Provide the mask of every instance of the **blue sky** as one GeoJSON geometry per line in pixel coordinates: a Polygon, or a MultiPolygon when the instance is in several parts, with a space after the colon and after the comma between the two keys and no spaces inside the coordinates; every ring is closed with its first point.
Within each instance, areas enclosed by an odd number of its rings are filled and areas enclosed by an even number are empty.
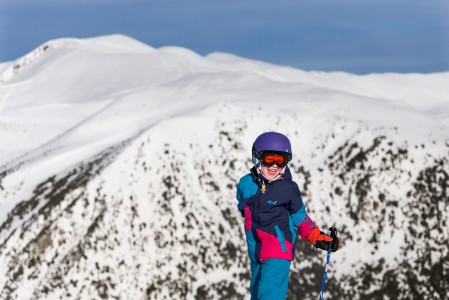
{"type": "Polygon", "coordinates": [[[445,0],[362,0],[324,0],[320,1],[302,0],[99,0],[0,0],[0,62],[13,60],[27,53],[48,40],[63,37],[89,37],[117,33],[128,35],[154,47],[170,45],[186,47],[202,55],[215,51],[232,53],[241,56],[282,65],[287,65],[306,70],[343,71],[361,74],[376,72],[426,73],[430,72],[449,71],[449,1],[445,0]]]}

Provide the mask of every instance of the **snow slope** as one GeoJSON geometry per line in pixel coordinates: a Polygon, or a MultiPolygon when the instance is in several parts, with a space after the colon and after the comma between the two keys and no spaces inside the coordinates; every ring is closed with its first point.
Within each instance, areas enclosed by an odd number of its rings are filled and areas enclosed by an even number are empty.
{"type": "MultiPolygon", "coordinates": [[[[22,299],[76,299],[80,298],[161,299],[243,298],[248,284],[248,269],[240,217],[235,208],[235,183],[250,168],[250,144],[258,134],[270,130],[284,132],[291,138],[294,154],[292,171],[303,192],[309,213],[322,228],[335,224],[340,230],[345,248],[333,255],[333,267],[328,294],[346,299],[385,297],[392,299],[439,297],[448,293],[448,283],[436,283],[434,287],[426,287],[427,280],[446,276],[449,264],[448,251],[440,242],[448,240],[449,104],[449,73],[427,74],[375,74],[360,76],[344,73],[308,72],[240,58],[229,54],[215,53],[203,57],[187,49],[170,46],[156,49],[125,36],[115,35],[86,39],[61,39],[48,42],[18,60],[0,64],[0,275],[1,298],[22,299]],[[395,273],[399,267],[407,271],[402,278],[395,273]],[[419,287],[416,291],[409,289],[410,282],[419,287]],[[413,240],[413,247],[403,247],[413,240]]],[[[294,265],[289,297],[317,295],[324,255],[299,241],[299,253],[294,265]]]]}

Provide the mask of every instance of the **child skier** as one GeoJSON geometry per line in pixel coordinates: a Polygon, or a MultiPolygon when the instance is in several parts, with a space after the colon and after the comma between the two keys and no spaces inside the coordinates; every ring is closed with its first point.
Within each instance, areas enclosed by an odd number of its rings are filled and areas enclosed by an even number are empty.
{"type": "Polygon", "coordinates": [[[319,249],[327,250],[331,243],[333,253],[341,246],[338,238],[333,239],[319,230],[306,212],[299,188],[292,178],[290,171],[287,164],[292,158],[292,153],[290,141],[285,135],[275,132],[267,132],[260,135],[253,144],[252,157],[255,165],[248,174],[241,178],[237,187],[238,208],[244,218],[244,225],[249,256],[251,263],[251,299],[270,300],[285,299],[287,293],[291,262],[294,258],[296,236],[295,227],[303,240],[306,240],[319,249]]]}

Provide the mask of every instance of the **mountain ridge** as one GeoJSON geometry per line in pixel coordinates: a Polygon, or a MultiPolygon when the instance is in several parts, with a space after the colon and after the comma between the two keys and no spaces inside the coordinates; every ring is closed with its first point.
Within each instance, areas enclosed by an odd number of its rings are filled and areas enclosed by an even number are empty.
{"type": "MultiPolygon", "coordinates": [[[[0,285],[1,299],[211,299],[248,298],[249,271],[241,217],[236,208],[235,184],[251,167],[251,143],[260,132],[273,130],[284,132],[291,139],[293,147],[292,173],[302,192],[309,213],[322,230],[331,225],[337,226],[344,247],[333,255],[326,297],[349,299],[444,299],[449,292],[449,286],[441,278],[448,277],[448,220],[449,166],[448,105],[441,93],[448,89],[440,85],[449,74],[411,75],[384,74],[359,76],[343,73],[317,73],[276,66],[223,54],[213,54],[203,57],[184,49],[173,47],[156,49],[131,42],[115,47],[116,40],[127,41],[126,37],[114,36],[88,40],[87,49],[74,49],[70,59],[60,61],[48,51],[45,63],[54,66],[51,76],[43,80],[46,69],[22,68],[23,81],[18,77],[0,84],[0,132],[2,136],[0,174],[0,285]],[[93,55],[99,42],[116,54],[93,55]],[[409,83],[415,83],[416,90],[426,87],[421,94],[406,90],[409,83]],[[393,87],[397,82],[396,96],[388,94],[394,88],[383,89],[389,81],[393,87]],[[83,60],[91,63],[73,67],[83,60]],[[377,95],[370,93],[376,88],[381,89],[377,95]],[[135,46],[138,50],[122,51],[135,46]]],[[[305,242],[298,240],[288,299],[317,298],[324,264],[324,253],[312,250],[305,242]]]]}

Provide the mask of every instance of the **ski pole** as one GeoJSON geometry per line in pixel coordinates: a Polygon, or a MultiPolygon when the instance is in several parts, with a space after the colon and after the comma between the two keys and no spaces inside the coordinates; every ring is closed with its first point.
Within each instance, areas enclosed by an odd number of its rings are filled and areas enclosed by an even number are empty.
{"type": "MultiPolygon", "coordinates": [[[[319,299],[322,300],[324,299],[324,290],[326,281],[328,266],[329,266],[330,258],[332,247],[332,243],[330,243],[328,249],[327,258],[321,286],[320,297],[319,299]]],[[[329,228],[329,229],[331,233],[330,235],[334,240],[337,236],[337,229],[334,227],[329,228]]]]}

